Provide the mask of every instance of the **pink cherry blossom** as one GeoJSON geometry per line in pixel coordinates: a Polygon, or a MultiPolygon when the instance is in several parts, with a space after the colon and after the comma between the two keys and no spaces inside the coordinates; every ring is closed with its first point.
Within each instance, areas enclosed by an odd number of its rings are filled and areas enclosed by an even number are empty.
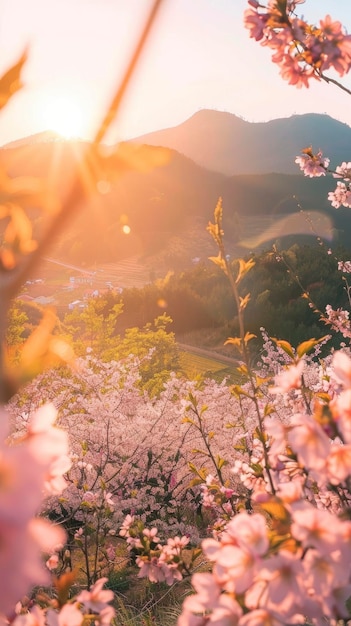
{"type": "Polygon", "coordinates": [[[242,610],[239,604],[232,598],[227,595],[221,593],[221,589],[216,580],[210,573],[198,573],[193,575],[192,580],[192,584],[195,589],[196,594],[187,597],[183,605],[183,610],[177,626],[187,626],[198,623],[192,619],[194,614],[206,615],[208,621],[218,625],[223,624],[223,626],[235,626],[242,614],[242,610]]]}
{"type": "Polygon", "coordinates": [[[303,573],[302,564],[298,554],[293,554],[285,550],[281,550],[278,555],[274,556],[263,562],[258,574],[258,579],[267,583],[266,587],[262,588],[262,592],[259,601],[259,606],[279,614],[287,620],[300,611],[301,603],[304,594],[303,573]]]}
{"type": "Polygon", "coordinates": [[[299,460],[307,469],[320,471],[324,470],[327,457],[330,451],[330,441],[320,425],[316,422],[312,416],[308,415],[296,414],[291,418],[291,429],[288,434],[288,440],[292,448],[297,455],[299,460]]]}
{"type": "Polygon", "coordinates": [[[250,37],[256,39],[254,40],[259,41],[263,38],[265,31],[266,23],[268,18],[268,14],[260,14],[256,11],[252,9],[247,9],[244,13],[244,24],[246,28],[250,31],[250,37]]]}
{"type": "Polygon", "coordinates": [[[77,597],[77,601],[83,604],[85,608],[90,611],[98,613],[106,607],[108,603],[112,601],[114,596],[113,592],[110,590],[103,589],[104,584],[109,580],[105,577],[101,578],[91,587],[89,591],[83,590],[77,597]]]}
{"type": "Polygon", "coordinates": [[[336,485],[345,481],[351,473],[351,444],[345,445],[334,444],[331,448],[330,452],[327,458],[327,471],[329,480],[332,484],[336,485]]]}
{"type": "Polygon", "coordinates": [[[310,178],[324,176],[326,175],[326,172],[330,162],[328,158],[323,157],[322,151],[320,149],[315,155],[310,151],[303,154],[295,158],[295,162],[299,165],[305,176],[309,176],[310,178]]]}
{"type": "Polygon", "coordinates": [[[215,561],[214,572],[217,578],[228,591],[234,591],[239,594],[245,592],[252,583],[255,578],[257,561],[252,552],[241,548],[233,544],[226,544],[222,545],[214,540],[210,539],[205,539],[202,543],[202,547],[206,555],[211,561],[215,561]]]}
{"type": "Polygon", "coordinates": [[[263,517],[259,514],[249,515],[243,512],[236,516],[228,523],[225,531],[222,536],[221,541],[222,545],[234,543],[251,552],[255,556],[262,556],[267,552],[269,545],[266,523],[263,517]]]}
{"type": "Polygon", "coordinates": [[[46,616],[44,610],[35,604],[28,613],[18,615],[13,622],[12,621],[13,626],[46,626],[46,616]]]}
{"type": "Polygon", "coordinates": [[[279,615],[280,614],[276,615],[272,612],[266,609],[255,609],[242,616],[239,621],[239,626],[282,626],[282,622],[279,615]]]}
{"type": "Polygon", "coordinates": [[[305,366],[305,362],[301,359],[296,365],[292,365],[282,372],[275,377],[275,386],[270,389],[270,392],[276,394],[280,393],[284,393],[293,389],[299,389],[301,386],[301,378],[303,370],[305,366]]]}
{"type": "Polygon", "coordinates": [[[333,175],[336,178],[343,178],[344,180],[351,181],[351,162],[342,162],[341,165],[337,166],[333,175]]]}
{"type": "Polygon", "coordinates": [[[338,208],[342,206],[349,208],[351,207],[351,191],[350,186],[346,186],[344,182],[337,182],[337,186],[334,192],[328,192],[328,199],[331,203],[334,208],[338,208]]]}
{"type": "Polygon", "coordinates": [[[351,389],[351,358],[343,351],[339,350],[334,353],[332,361],[332,366],[333,376],[342,384],[344,388],[351,389]]]}
{"type": "Polygon", "coordinates": [[[343,523],[327,511],[317,509],[306,501],[299,503],[295,503],[291,505],[293,523],[291,529],[293,536],[301,542],[304,548],[315,548],[322,555],[329,555],[336,550],[340,549],[346,551],[346,557],[350,559],[351,553],[351,547],[350,542],[346,544],[343,537],[344,532],[343,523]]]}
{"type": "Polygon", "coordinates": [[[50,608],[47,613],[47,626],[81,626],[83,619],[83,615],[75,603],[73,604],[65,604],[58,613],[50,608]]]}
{"type": "Polygon", "coordinates": [[[57,568],[59,560],[59,558],[57,554],[52,554],[46,562],[46,565],[49,570],[52,570],[57,568]]]}
{"type": "Polygon", "coordinates": [[[345,444],[351,444],[351,388],[347,388],[347,389],[334,398],[330,404],[330,406],[335,423],[340,434],[345,444]]]}

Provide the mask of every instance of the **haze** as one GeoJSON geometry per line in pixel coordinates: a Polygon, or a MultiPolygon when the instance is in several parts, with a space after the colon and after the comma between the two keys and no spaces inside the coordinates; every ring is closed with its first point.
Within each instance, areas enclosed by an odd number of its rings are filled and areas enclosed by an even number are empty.
{"type": "MultiPolygon", "coordinates": [[[[243,13],[248,3],[244,0],[167,0],[162,8],[150,40],[117,122],[111,130],[108,140],[114,142],[180,123],[200,109],[211,108],[234,113],[249,121],[262,121],[308,112],[327,113],[336,119],[351,125],[351,112],[347,95],[336,89],[316,82],[309,90],[292,88],[282,82],[277,68],[271,63],[269,52],[250,40],[243,26],[243,13]]],[[[0,121],[0,144],[52,128],[64,135],[91,139],[116,86],[151,4],[150,0],[14,0],[0,0],[1,71],[5,71],[28,44],[29,58],[24,75],[26,87],[2,114],[0,121]]],[[[326,0],[309,0],[299,8],[302,14],[314,21],[328,13],[350,28],[351,12],[349,0],[330,3],[326,0]]],[[[351,81],[348,76],[344,82],[350,89],[351,81]]]]}

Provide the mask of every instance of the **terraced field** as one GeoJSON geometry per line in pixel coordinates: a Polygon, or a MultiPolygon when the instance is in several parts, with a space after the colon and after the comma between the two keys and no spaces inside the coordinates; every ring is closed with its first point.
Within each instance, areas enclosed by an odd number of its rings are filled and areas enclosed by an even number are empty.
{"type": "Polygon", "coordinates": [[[239,382],[239,376],[236,369],[238,364],[233,360],[218,356],[205,354],[207,351],[189,347],[185,349],[181,346],[180,353],[180,368],[183,373],[190,378],[198,377],[205,378],[212,378],[220,383],[225,377],[231,385],[239,382]]]}

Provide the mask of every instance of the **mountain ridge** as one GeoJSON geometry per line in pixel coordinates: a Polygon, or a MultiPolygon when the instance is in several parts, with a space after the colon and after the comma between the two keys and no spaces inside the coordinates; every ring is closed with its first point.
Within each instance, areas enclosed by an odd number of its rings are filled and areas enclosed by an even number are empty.
{"type": "Polygon", "coordinates": [[[294,161],[303,148],[312,145],[315,151],[322,149],[329,158],[337,164],[350,158],[351,127],[325,114],[310,113],[271,120],[266,122],[249,122],[231,113],[206,109],[202,109],[180,124],[175,126],[142,135],[131,140],[136,143],[144,143],[172,148],[212,171],[219,171],[228,175],[280,173],[292,174],[298,171],[294,161]]]}
{"type": "MultiPolygon", "coordinates": [[[[302,208],[306,211],[321,211],[331,216],[334,228],[342,233],[342,237],[347,241],[350,224],[349,210],[333,211],[327,199],[328,192],[335,187],[335,180],[330,177],[311,179],[302,175],[292,157],[292,173],[266,172],[257,171],[259,165],[264,170],[269,159],[258,139],[247,139],[247,129],[251,133],[259,127],[266,132],[268,124],[273,124],[276,139],[270,143],[271,163],[278,168],[288,147],[291,153],[296,143],[296,126],[305,127],[304,136],[306,140],[306,126],[318,130],[321,120],[328,126],[323,130],[327,148],[332,136],[337,139],[336,127],[342,137],[346,128],[351,140],[351,128],[327,116],[308,114],[265,123],[253,124],[229,114],[202,110],[183,123],[191,129],[196,125],[199,133],[211,116],[213,120],[211,133],[204,140],[210,154],[210,139],[217,141],[218,155],[222,144],[217,139],[220,126],[226,138],[222,152],[224,161],[232,156],[226,130],[228,120],[243,132],[248,142],[247,150],[258,150],[257,168],[250,172],[231,175],[210,169],[190,156],[170,148],[170,161],[158,167],[136,169],[125,167],[118,155],[108,166],[114,170],[111,186],[99,185],[105,175],[95,158],[89,163],[90,171],[82,172],[87,192],[83,200],[83,209],[54,247],[57,257],[74,262],[116,261],[136,253],[142,259],[166,249],[172,236],[180,238],[196,226],[197,232],[204,232],[219,198],[223,198],[225,233],[230,245],[240,240],[240,224],[249,223],[251,232],[265,218],[278,219],[302,208]],[[127,238],[123,233],[123,226],[127,223],[132,230],[127,238]]],[[[89,143],[79,141],[39,141],[32,139],[11,148],[0,148],[0,166],[12,176],[27,176],[40,177],[50,182],[61,201],[69,193],[75,173],[81,171],[82,157],[89,143]]],[[[43,218],[37,212],[35,226],[40,230],[43,218]]],[[[337,147],[336,153],[346,152],[344,139],[337,147]]],[[[197,257],[196,236],[191,235],[195,246],[190,256],[197,257]]],[[[239,151],[239,163],[244,154],[239,151]]],[[[158,141],[160,137],[156,132],[154,139],[158,141]]],[[[344,161],[351,157],[345,154],[344,161]]]]}

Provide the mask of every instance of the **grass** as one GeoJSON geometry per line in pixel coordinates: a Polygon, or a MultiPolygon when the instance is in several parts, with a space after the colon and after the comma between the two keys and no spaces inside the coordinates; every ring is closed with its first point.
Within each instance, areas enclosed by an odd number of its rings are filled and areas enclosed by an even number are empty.
{"type": "Polygon", "coordinates": [[[239,375],[236,370],[236,367],[223,362],[220,358],[207,357],[187,351],[180,351],[180,367],[182,372],[189,378],[200,377],[204,378],[208,377],[220,382],[225,378],[227,378],[229,383],[234,384],[238,383],[240,380],[239,375]]]}

